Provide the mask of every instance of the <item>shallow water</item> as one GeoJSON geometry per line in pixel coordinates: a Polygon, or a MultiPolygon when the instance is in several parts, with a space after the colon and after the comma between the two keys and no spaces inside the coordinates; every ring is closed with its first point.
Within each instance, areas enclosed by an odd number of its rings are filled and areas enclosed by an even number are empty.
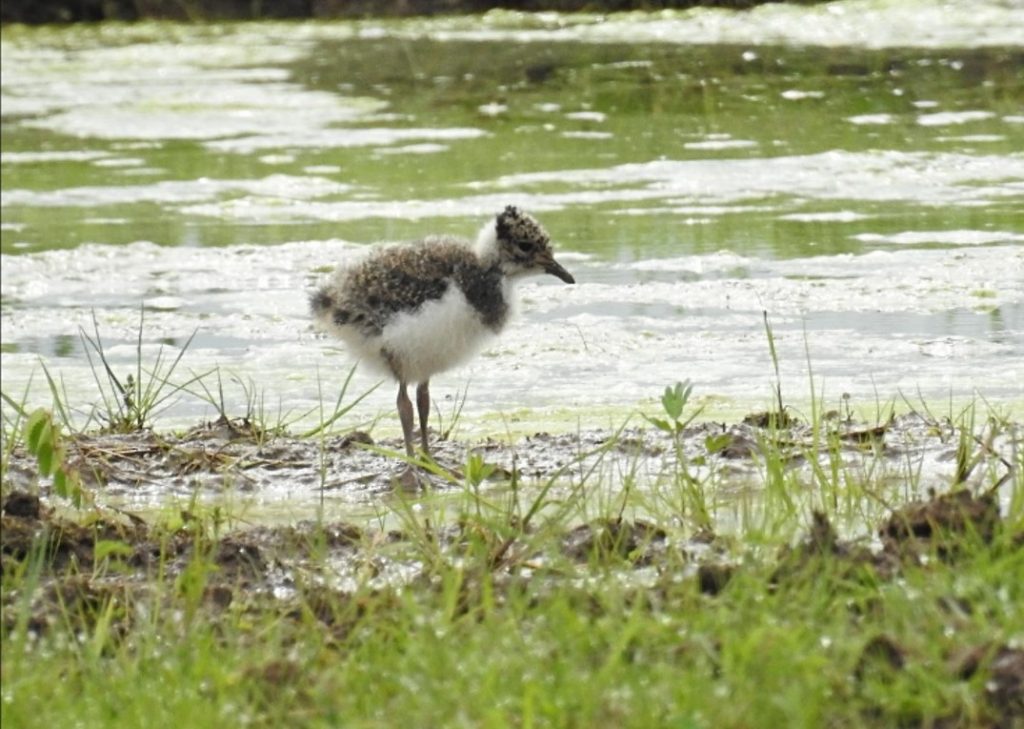
{"type": "MultiPolygon", "coordinates": [[[[484,220],[510,202],[530,209],[547,225],[577,286],[539,279],[522,286],[521,317],[474,362],[431,383],[445,418],[454,417],[460,392],[469,388],[461,426],[472,434],[618,425],[639,404],[650,413],[663,386],[688,377],[712,411],[735,413],[769,404],[774,378],[762,313],[770,316],[786,400],[805,403],[812,383],[829,408],[849,400],[868,409],[899,396],[961,402],[977,395],[1020,414],[1024,387],[1024,8],[996,3],[840,2],[814,8],[766,6],[750,13],[710,11],[596,17],[494,13],[481,19],[207,26],[143,25],[3,30],[2,244],[3,392],[36,404],[49,402],[40,362],[62,378],[74,404],[92,403],[97,391],[79,332],[96,318],[115,371],[132,370],[140,306],[145,306],[144,353],[150,363],[161,345],[171,356],[197,331],[175,381],[219,367],[228,414],[242,415],[254,390],[270,418],[297,418],[296,429],[318,419],[317,403],[332,399],[351,362],[336,343],[317,338],[308,324],[306,294],[332,265],[373,242],[444,232],[471,237],[484,220]]],[[[217,417],[214,406],[186,393],[161,414],[158,425],[177,426],[217,417]]],[[[386,383],[351,413],[351,425],[383,415],[381,430],[394,433],[393,387],[386,383]]],[[[374,386],[373,375],[356,373],[352,394],[374,386]]]]}

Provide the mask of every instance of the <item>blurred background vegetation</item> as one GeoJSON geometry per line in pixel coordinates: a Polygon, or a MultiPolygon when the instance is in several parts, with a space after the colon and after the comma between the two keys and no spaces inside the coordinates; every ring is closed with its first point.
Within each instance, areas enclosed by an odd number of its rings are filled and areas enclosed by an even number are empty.
{"type": "MultiPolygon", "coordinates": [[[[529,11],[579,11],[602,12],[711,6],[743,8],[764,4],[765,0],[506,0],[502,2],[479,0],[5,0],[0,7],[0,21],[32,24],[90,22],[107,20],[128,21],[150,18],[177,20],[239,20],[269,18],[347,18],[369,16],[400,16],[482,12],[495,8],[529,11]]],[[[796,0],[798,4],[814,4],[815,0],[796,0]]]]}

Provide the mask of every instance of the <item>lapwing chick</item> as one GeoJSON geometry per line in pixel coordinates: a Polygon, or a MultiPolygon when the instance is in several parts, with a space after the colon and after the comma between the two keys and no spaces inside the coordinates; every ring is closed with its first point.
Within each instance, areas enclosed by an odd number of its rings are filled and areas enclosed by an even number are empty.
{"type": "MultiPolygon", "coordinates": [[[[421,449],[429,454],[428,421],[430,410],[429,382],[432,376],[467,362],[491,336],[498,334],[508,322],[516,282],[529,275],[550,274],[569,284],[576,283],[572,275],[554,259],[549,234],[533,217],[510,205],[482,228],[475,242],[448,236],[430,236],[416,242],[380,247],[361,260],[336,272],[331,280],[310,297],[311,310],[320,328],[340,338],[358,358],[398,381],[397,407],[408,457],[415,457],[413,407],[406,388],[415,383],[421,449]]],[[[406,486],[415,486],[419,481],[411,466],[404,471],[399,481],[406,486]]]]}

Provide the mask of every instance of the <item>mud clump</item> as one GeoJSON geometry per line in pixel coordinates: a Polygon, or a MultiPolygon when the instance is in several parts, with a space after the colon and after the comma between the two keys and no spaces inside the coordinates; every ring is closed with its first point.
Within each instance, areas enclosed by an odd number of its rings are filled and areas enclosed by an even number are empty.
{"type": "Polygon", "coordinates": [[[991,542],[1000,523],[999,507],[995,496],[991,493],[976,497],[967,490],[960,490],[938,496],[933,495],[929,500],[910,502],[893,513],[879,531],[886,552],[906,557],[912,556],[926,550],[934,550],[940,558],[947,559],[954,557],[960,548],[965,537],[975,537],[987,544],[991,542]]]}
{"type": "Polygon", "coordinates": [[[23,492],[14,492],[7,497],[3,502],[2,511],[3,515],[31,520],[38,520],[42,512],[42,506],[40,498],[36,495],[23,492]]]}
{"type": "Polygon", "coordinates": [[[230,535],[216,543],[212,558],[222,576],[233,581],[257,581],[263,578],[269,567],[268,562],[260,547],[245,540],[230,535]]]}
{"type": "Polygon", "coordinates": [[[663,551],[667,537],[666,530],[641,520],[631,521],[618,518],[599,520],[589,524],[583,524],[569,531],[563,539],[563,550],[566,555],[577,561],[585,561],[594,556],[602,556],[615,555],[636,565],[647,565],[652,563],[659,551],[663,551]]]}
{"type": "Polygon", "coordinates": [[[779,410],[777,411],[764,411],[751,413],[744,417],[742,422],[746,425],[761,429],[780,430],[790,428],[798,422],[787,410],[779,410]]]}
{"type": "Polygon", "coordinates": [[[721,449],[719,453],[723,458],[734,460],[742,460],[752,458],[758,451],[758,445],[755,439],[747,435],[740,434],[730,436],[728,441],[721,449]]]}
{"type": "Polygon", "coordinates": [[[354,431],[343,436],[339,443],[339,448],[351,448],[355,446],[362,445],[370,446],[374,445],[374,441],[370,434],[364,431],[354,431]]]}
{"type": "Polygon", "coordinates": [[[986,673],[985,691],[990,704],[999,715],[999,725],[1018,726],[1011,722],[1024,720],[1024,649],[1001,645],[984,644],[971,649],[958,660],[955,670],[961,680],[969,680],[980,671],[986,673]]]}
{"type": "Polygon", "coordinates": [[[697,572],[697,580],[699,589],[701,593],[712,596],[717,595],[725,589],[735,573],[737,568],[733,565],[710,562],[699,565],[697,572]]]}
{"type": "MultiPolygon", "coordinates": [[[[148,535],[146,524],[132,521],[125,523],[103,516],[81,523],[54,517],[52,510],[43,506],[37,496],[20,492],[13,492],[4,500],[0,541],[0,551],[5,559],[23,560],[29,556],[33,549],[41,549],[51,568],[58,571],[70,567],[89,569],[94,568],[97,558],[97,544],[141,545],[145,543],[148,535]]],[[[142,554],[130,550],[137,563],[144,561],[142,554]]]]}
{"type": "Polygon", "coordinates": [[[991,493],[976,497],[967,490],[960,490],[921,501],[914,501],[892,512],[878,531],[882,541],[882,550],[874,551],[854,542],[841,540],[825,514],[814,511],[808,535],[797,545],[784,547],[780,552],[777,567],[769,580],[774,586],[799,575],[815,574],[824,570],[848,578],[865,567],[884,579],[892,576],[908,563],[918,564],[932,554],[945,561],[955,560],[965,547],[965,539],[977,538],[985,544],[991,544],[1001,525],[998,503],[991,493]]]}
{"type": "Polygon", "coordinates": [[[853,673],[854,677],[859,681],[863,680],[871,674],[880,674],[884,675],[899,671],[905,667],[907,660],[906,649],[890,636],[886,635],[877,635],[868,640],[862,649],[853,673]]]}
{"type": "Polygon", "coordinates": [[[780,586],[792,579],[814,579],[823,574],[844,579],[855,577],[860,569],[882,567],[885,562],[864,546],[841,540],[825,513],[816,511],[812,515],[812,525],[806,537],[797,546],[785,546],[779,551],[778,564],[768,580],[771,586],[780,586]]]}

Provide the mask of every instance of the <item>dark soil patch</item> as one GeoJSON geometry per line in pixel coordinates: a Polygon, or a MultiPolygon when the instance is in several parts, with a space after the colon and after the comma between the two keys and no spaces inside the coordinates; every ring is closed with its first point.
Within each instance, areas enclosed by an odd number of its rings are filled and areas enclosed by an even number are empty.
{"type": "Polygon", "coordinates": [[[585,561],[595,556],[615,555],[636,565],[648,565],[654,561],[659,552],[663,553],[666,545],[667,534],[664,529],[644,521],[629,521],[620,519],[606,519],[576,527],[567,533],[563,541],[564,552],[571,558],[578,561],[585,561]]]}
{"type": "Polygon", "coordinates": [[[700,564],[697,573],[697,580],[700,591],[705,594],[713,596],[719,594],[728,584],[737,568],[733,565],[714,562],[700,564]]]}
{"type": "Polygon", "coordinates": [[[99,516],[79,522],[55,517],[53,510],[43,505],[38,496],[21,492],[14,492],[4,499],[2,511],[2,528],[0,532],[0,553],[5,559],[24,560],[35,552],[39,553],[53,570],[78,569],[91,569],[96,566],[98,543],[124,544],[131,549],[131,561],[136,564],[146,563],[145,552],[148,542],[148,529],[145,523],[137,520],[118,521],[112,516],[99,516]]]}
{"type": "Polygon", "coordinates": [[[889,673],[902,670],[907,662],[906,650],[892,637],[885,635],[875,635],[864,645],[854,670],[854,677],[858,680],[864,680],[870,673],[889,673]]]}
{"type": "Polygon", "coordinates": [[[797,546],[784,548],[779,557],[779,564],[771,578],[772,583],[782,582],[789,578],[825,567],[834,573],[837,569],[847,577],[860,568],[867,568],[884,577],[889,578],[908,562],[917,563],[933,555],[947,561],[952,560],[963,547],[965,539],[977,539],[989,545],[1002,525],[998,504],[992,492],[977,497],[965,489],[935,496],[926,501],[915,501],[894,510],[878,530],[883,546],[880,551],[874,551],[857,542],[841,540],[825,514],[818,512],[813,513],[812,525],[805,539],[797,546]]]}
{"type": "Polygon", "coordinates": [[[990,492],[977,498],[965,489],[938,496],[934,495],[926,501],[914,501],[896,510],[879,530],[887,552],[903,555],[919,553],[923,550],[936,552],[940,558],[948,559],[953,556],[966,537],[979,539],[990,544],[1000,522],[999,506],[994,494],[990,492]]]}
{"type": "Polygon", "coordinates": [[[996,710],[1000,716],[1012,721],[1024,721],[1024,649],[1005,645],[993,645],[989,644],[975,647],[962,658],[957,668],[957,673],[962,680],[969,680],[980,671],[986,675],[985,690],[990,703],[996,710]]]}

